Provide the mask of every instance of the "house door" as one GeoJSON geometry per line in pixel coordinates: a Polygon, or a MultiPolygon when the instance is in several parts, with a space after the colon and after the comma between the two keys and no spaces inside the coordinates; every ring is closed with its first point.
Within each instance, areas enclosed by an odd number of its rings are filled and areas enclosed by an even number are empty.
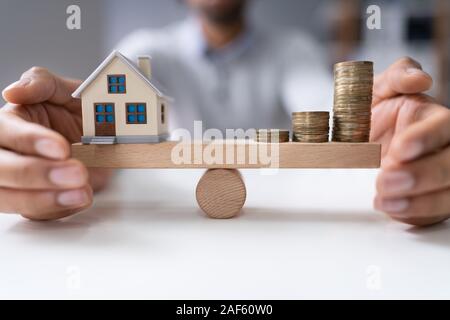
{"type": "Polygon", "coordinates": [[[116,136],[115,121],[115,108],[114,103],[94,103],[95,123],[95,136],[116,136]]]}

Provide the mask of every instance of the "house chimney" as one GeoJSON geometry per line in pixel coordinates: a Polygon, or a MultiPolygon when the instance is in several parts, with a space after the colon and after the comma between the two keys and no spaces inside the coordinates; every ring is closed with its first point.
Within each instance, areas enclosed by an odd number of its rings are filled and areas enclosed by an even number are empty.
{"type": "Polygon", "coordinates": [[[147,79],[151,80],[151,57],[149,56],[139,56],[138,59],[138,65],[140,70],[143,75],[147,77],[147,79]]]}

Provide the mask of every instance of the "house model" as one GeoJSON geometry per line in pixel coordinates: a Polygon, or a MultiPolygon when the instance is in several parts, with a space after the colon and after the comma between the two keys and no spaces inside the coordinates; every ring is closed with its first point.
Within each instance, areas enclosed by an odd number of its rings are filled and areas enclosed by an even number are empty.
{"type": "Polygon", "coordinates": [[[82,116],[83,130],[82,143],[87,144],[141,143],[156,143],[167,139],[168,135],[167,115],[169,98],[163,95],[151,81],[151,57],[139,57],[137,66],[117,51],[113,51],[99,66],[80,86],[71,96],[82,99],[82,116]]]}

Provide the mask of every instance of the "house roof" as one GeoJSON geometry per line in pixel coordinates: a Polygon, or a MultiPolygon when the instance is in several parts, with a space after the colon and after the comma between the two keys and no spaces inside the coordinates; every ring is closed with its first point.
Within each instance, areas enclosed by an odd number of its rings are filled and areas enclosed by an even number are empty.
{"type": "Polygon", "coordinates": [[[158,96],[163,98],[172,99],[166,96],[142,73],[136,65],[118,51],[114,49],[108,56],[95,70],[76,90],[71,96],[75,98],[80,98],[83,91],[90,85],[92,81],[96,79],[103,69],[116,57],[122,61],[134,72],[148,85],[155,90],[158,96]]]}

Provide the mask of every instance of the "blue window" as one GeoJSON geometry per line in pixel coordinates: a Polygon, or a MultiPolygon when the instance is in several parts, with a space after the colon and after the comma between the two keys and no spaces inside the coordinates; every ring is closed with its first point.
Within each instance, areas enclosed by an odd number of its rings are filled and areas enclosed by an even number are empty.
{"type": "Polygon", "coordinates": [[[145,116],[141,114],[140,113],[137,117],[138,119],[138,123],[145,123],[145,116]]]}
{"type": "Polygon", "coordinates": [[[115,122],[114,115],[114,104],[110,103],[95,103],[94,105],[95,119],[96,123],[99,124],[113,123],[115,122]]]}
{"type": "Polygon", "coordinates": [[[111,93],[122,93],[120,94],[126,93],[126,79],[125,75],[109,75],[107,76],[108,82],[108,92],[111,93]]]}
{"type": "Polygon", "coordinates": [[[146,124],[147,122],[146,104],[144,103],[128,103],[126,104],[127,124],[146,124]]]}
{"type": "Polygon", "coordinates": [[[130,113],[134,113],[136,112],[135,105],[133,104],[128,104],[127,107],[127,112],[130,113]]]}

